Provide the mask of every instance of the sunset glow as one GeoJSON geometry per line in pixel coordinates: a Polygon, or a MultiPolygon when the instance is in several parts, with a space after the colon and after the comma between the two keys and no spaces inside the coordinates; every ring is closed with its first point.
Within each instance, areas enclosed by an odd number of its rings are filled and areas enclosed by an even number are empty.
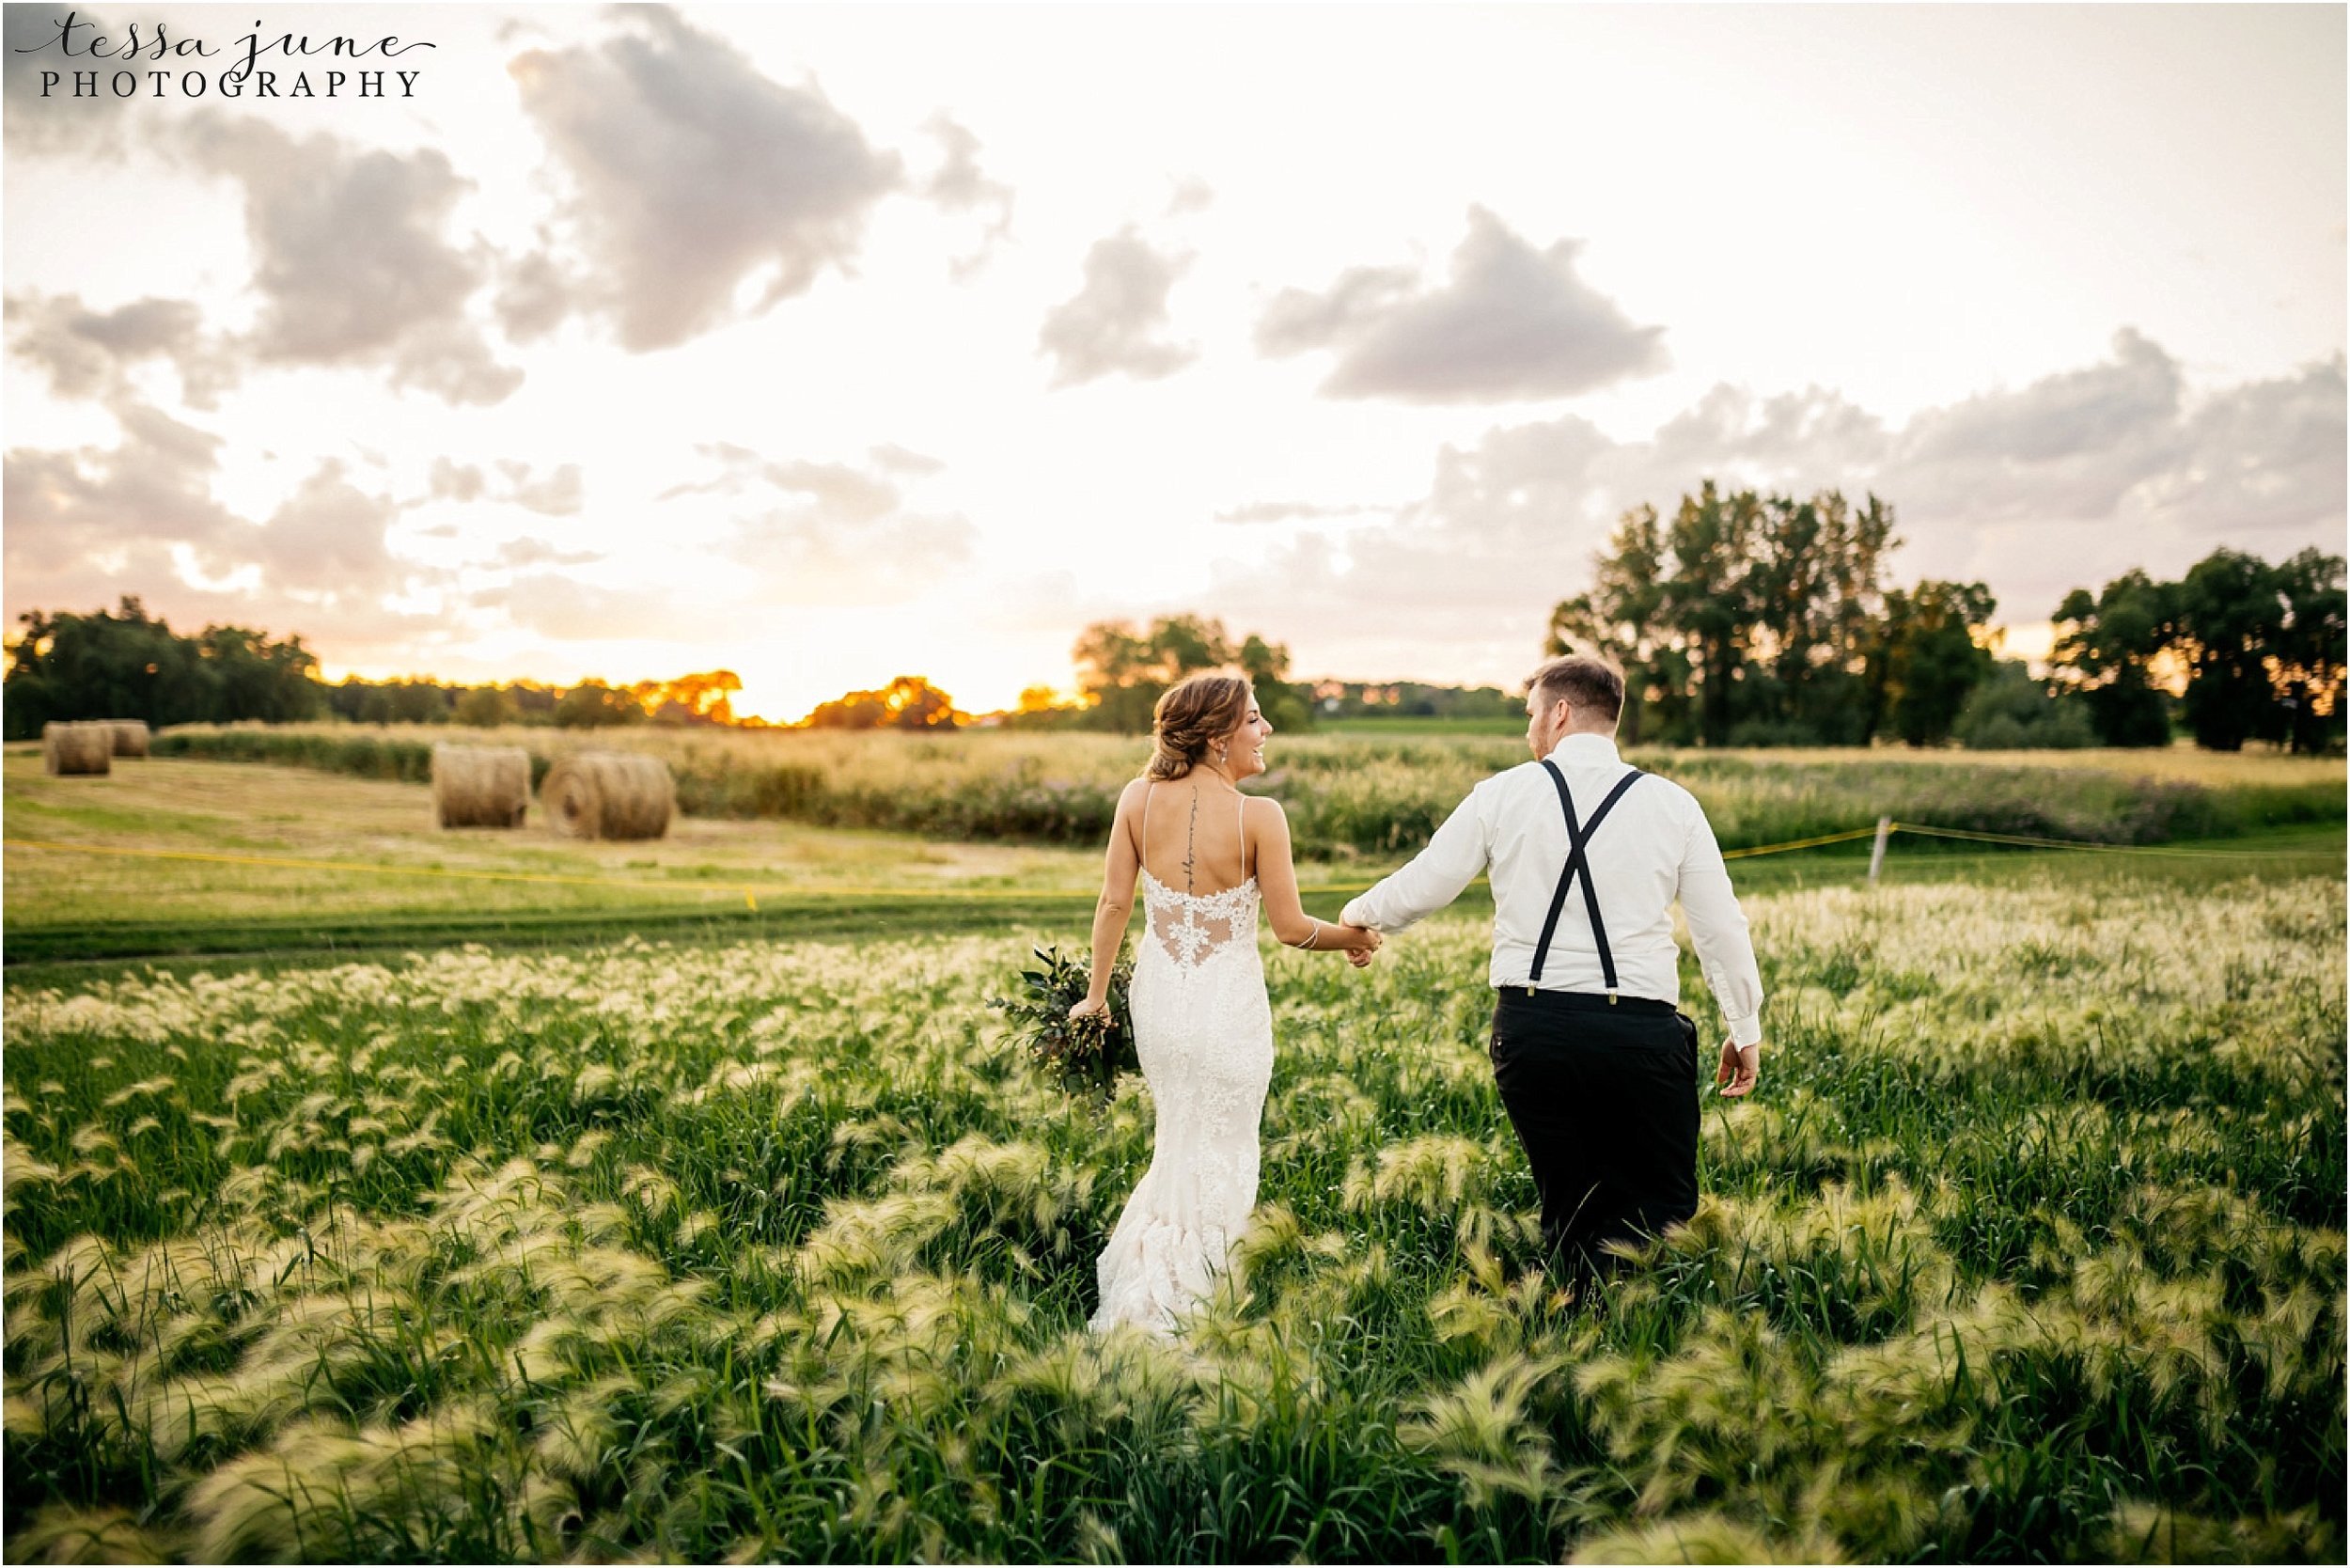
{"type": "MultiPolygon", "coordinates": [[[[920,673],[975,712],[1071,682],[1070,645],[1088,621],[1193,610],[1290,645],[1296,677],[1515,683],[1618,513],[1703,480],[1886,495],[1906,541],[1889,573],[1986,581],[2014,656],[2044,657],[2055,604],[2133,566],[2173,574],[2224,542],[2275,558],[2344,536],[2344,13],[2324,7],[279,8],[269,33],[400,35],[411,97],[40,96],[63,52],[47,7],[7,11],[7,610],[96,607],[133,592],[180,625],[224,619],[305,636],[327,673],[627,682],[725,666],[744,678],[737,711],[787,720],[838,694],[920,673]]],[[[231,54],[247,14],[169,6],[78,11],[84,41],[136,20],[231,54]]]]}

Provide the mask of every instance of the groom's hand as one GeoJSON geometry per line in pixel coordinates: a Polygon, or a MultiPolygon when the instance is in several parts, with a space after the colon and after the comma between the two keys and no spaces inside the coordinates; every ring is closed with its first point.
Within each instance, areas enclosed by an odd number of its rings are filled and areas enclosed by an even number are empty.
{"type": "Polygon", "coordinates": [[[1759,1043],[1741,1047],[1725,1039],[1716,1075],[1719,1094],[1724,1097],[1740,1097],[1747,1094],[1754,1089],[1759,1070],[1759,1043]]]}

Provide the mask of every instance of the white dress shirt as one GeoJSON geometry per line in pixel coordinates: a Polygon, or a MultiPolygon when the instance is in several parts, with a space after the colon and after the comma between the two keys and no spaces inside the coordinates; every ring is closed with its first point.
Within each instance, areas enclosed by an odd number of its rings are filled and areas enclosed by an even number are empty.
{"type": "MultiPolygon", "coordinates": [[[[1679,980],[1671,906],[1679,900],[1705,977],[1716,996],[1732,1042],[1742,1045],[1759,1043],[1762,991],[1749,933],[1715,837],[1698,801],[1680,785],[1652,775],[1632,784],[1589,838],[1588,862],[1622,994],[1679,1004],[1679,980]]],[[[1571,845],[1555,784],[1541,763],[1530,761],[1480,782],[1415,859],[1344,906],[1342,920],[1386,932],[1402,929],[1452,902],[1480,872],[1489,870],[1495,906],[1491,984],[1597,994],[1606,989],[1581,886],[1569,889],[1539,982],[1528,980],[1537,943],[1571,845]]],[[[1561,738],[1550,755],[1566,778],[1579,823],[1585,823],[1629,769],[1607,736],[1580,732],[1561,738]]]]}

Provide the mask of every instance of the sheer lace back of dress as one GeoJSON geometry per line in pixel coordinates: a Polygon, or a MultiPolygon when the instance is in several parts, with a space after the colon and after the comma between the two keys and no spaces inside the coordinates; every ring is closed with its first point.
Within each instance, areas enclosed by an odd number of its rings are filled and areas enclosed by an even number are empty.
{"type": "MultiPolygon", "coordinates": [[[[1182,890],[1169,886],[1145,868],[1141,870],[1148,922],[1154,945],[1182,970],[1196,970],[1221,952],[1239,945],[1254,949],[1258,887],[1253,872],[1232,886],[1207,893],[1182,890]]],[[[1236,826],[1243,867],[1246,866],[1245,803],[1236,801],[1236,826]]],[[[1150,799],[1147,792],[1140,839],[1147,851],[1150,799]]]]}
{"type": "Polygon", "coordinates": [[[1141,873],[1146,882],[1145,900],[1152,934],[1162,950],[1182,968],[1196,968],[1237,941],[1253,946],[1255,935],[1256,885],[1254,876],[1232,887],[1206,895],[1187,894],[1167,886],[1146,870],[1141,873]]]}

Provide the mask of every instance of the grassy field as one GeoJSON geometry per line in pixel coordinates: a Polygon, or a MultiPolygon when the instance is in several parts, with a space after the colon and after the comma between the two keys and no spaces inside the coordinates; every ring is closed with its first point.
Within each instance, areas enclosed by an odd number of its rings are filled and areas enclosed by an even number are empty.
{"type": "MultiPolygon", "coordinates": [[[[540,729],[496,731],[301,726],[173,729],[156,743],[168,755],[296,765],[368,776],[424,781],[433,738],[528,746],[541,760],[579,746],[613,745],[655,752],[672,766],[682,808],[692,816],[776,820],[917,834],[932,839],[1095,847],[1104,839],[1119,792],[1144,765],[1147,741],[1102,734],[990,731],[923,735],[635,729],[589,737],[540,729]]],[[[1967,754],[1889,749],[1855,752],[1634,752],[1636,760],[1699,792],[1726,847],[1753,847],[1866,825],[1884,814],[1953,828],[2146,844],[2343,818],[2344,771],[2341,760],[2156,752],[1967,754]]],[[[1339,862],[1388,857],[1418,848],[1479,779],[1527,759],[1522,740],[1504,736],[1322,733],[1273,738],[1269,771],[1249,787],[1283,801],[1300,854],[1339,862]]]]}
{"type": "MultiPolygon", "coordinates": [[[[240,855],[231,862],[7,849],[5,1534],[8,1559],[511,1559],[2340,1560],[2343,1547],[2344,912],[2342,821],[2099,852],[1933,851],[1896,839],[1885,886],[1863,886],[1866,843],[1734,862],[1771,992],[1763,1086],[1750,1104],[1706,1103],[1701,1211],[1599,1302],[1562,1300],[1534,1246],[1532,1188],[1490,1081],[1478,906],[1398,936],[1368,973],[1267,945],[1279,1053],[1265,1117],[1261,1201],[1243,1272],[1180,1350],[1086,1336],[1094,1258],[1149,1155],[1152,1103],[1138,1083],[1097,1112],[1035,1084],[983,1002],[1010,989],[1031,941],[1081,941],[1099,862],[1091,850],[946,842],[790,823],[689,819],[653,846],[431,830],[422,787],[297,769],[160,760],[97,780],[46,779],[8,758],[9,839],[240,855]],[[139,931],[226,941],[229,954],[143,962],[139,931]],[[439,868],[564,882],[394,875],[439,868]]],[[[1321,909],[1391,855],[1326,869],[1321,909]]],[[[1684,996],[1711,1036],[1718,1027],[1690,961],[1684,996]]]]}
{"type": "Polygon", "coordinates": [[[8,1556],[975,1558],[1641,1560],[1722,1552],[1751,1558],[2339,1558],[2342,1495],[2342,901],[2336,882],[2081,892],[2064,882],[1769,894],[1752,901],[1775,996],[1764,1095],[1706,1115],[1704,1208],[1599,1309],[1558,1298],[1529,1241],[1531,1194],[1483,1062],[1479,933],[1462,918],[1402,938],[1370,975],[1285,953],[1272,959],[1282,1054],[1266,1119],[1265,1183],[1245,1278],[1181,1352],[1085,1337],[1092,1258],[1148,1154],[1149,1100],[1133,1090],[1097,1116],[1036,1088],[1007,1057],[981,999],[1008,985],[1019,949],[1004,939],[619,949],[533,957],[464,950],[259,978],[208,974],[11,992],[8,1052],[8,1556]]]}
{"type": "MultiPolygon", "coordinates": [[[[557,946],[634,934],[698,940],[914,933],[1037,925],[1082,941],[1100,874],[1099,848],[957,841],[874,830],[820,828],[790,821],[679,818],[667,838],[648,843],[588,843],[556,836],[537,814],[522,832],[437,830],[424,786],[286,767],[163,759],[124,763],[106,778],[47,778],[34,756],[10,754],[0,766],[9,812],[6,863],[6,961],[20,977],[31,965],[202,955],[286,956],[393,952],[466,941],[557,946]]],[[[2317,872],[2341,862],[2340,823],[2258,830],[2212,842],[2094,852],[2087,858],[2140,874],[2317,872]]],[[[1998,848],[1902,837],[1887,865],[1890,881],[2020,875],[2034,857],[1998,848]]],[[[1763,889],[1857,883],[1870,847],[1863,841],[1733,862],[1740,886],[1763,889]]],[[[1324,917],[1404,856],[1397,852],[1305,867],[1308,907],[1324,917]]]]}

